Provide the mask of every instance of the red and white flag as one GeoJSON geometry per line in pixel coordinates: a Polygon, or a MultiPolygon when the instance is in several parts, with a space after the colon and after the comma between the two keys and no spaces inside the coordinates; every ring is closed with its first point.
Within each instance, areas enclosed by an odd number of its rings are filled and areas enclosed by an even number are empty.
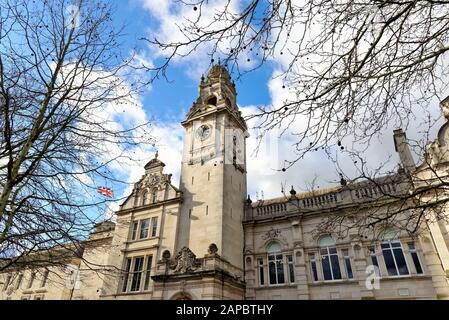
{"type": "Polygon", "coordinates": [[[113,197],[113,193],[112,189],[105,187],[99,187],[98,190],[99,193],[107,197],[113,197]]]}

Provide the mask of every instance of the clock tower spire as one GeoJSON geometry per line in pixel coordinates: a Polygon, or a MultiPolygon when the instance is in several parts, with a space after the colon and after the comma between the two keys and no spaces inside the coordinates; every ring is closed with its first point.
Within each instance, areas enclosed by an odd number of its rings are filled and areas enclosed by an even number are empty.
{"type": "Polygon", "coordinates": [[[199,88],[199,94],[182,124],[186,130],[180,184],[180,189],[183,193],[183,201],[179,221],[177,241],[177,250],[187,247],[199,257],[206,255],[211,244],[215,245],[217,249],[217,254],[238,270],[243,270],[243,229],[242,224],[246,191],[246,165],[245,140],[247,136],[247,126],[236,104],[236,92],[235,85],[225,67],[218,64],[211,68],[206,77],[202,76],[199,88]]]}

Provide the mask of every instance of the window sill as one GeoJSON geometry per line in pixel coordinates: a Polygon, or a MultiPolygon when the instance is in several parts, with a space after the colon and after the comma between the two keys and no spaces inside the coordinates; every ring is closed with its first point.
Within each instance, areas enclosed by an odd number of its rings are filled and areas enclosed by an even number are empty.
{"type": "Polygon", "coordinates": [[[255,288],[260,289],[270,289],[284,287],[294,287],[298,285],[295,283],[285,283],[283,284],[271,284],[259,285],[255,288]]]}
{"type": "Polygon", "coordinates": [[[390,276],[382,276],[378,279],[381,281],[396,280],[415,278],[422,278],[426,279],[427,278],[431,278],[431,276],[426,274],[411,274],[409,275],[390,276]]]}
{"type": "Polygon", "coordinates": [[[307,283],[312,286],[325,285],[331,285],[348,284],[352,284],[357,283],[360,281],[354,278],[352,279],[348,279],[330,280],[322,280],[310,282],[307,283]]]}
{"type": "Polygon", "coordinates": [[[146,241],[159,239],[159,236],[154,236],[156,237],[150,237],[142,239],[133,240],[129,240],[127,243],[129,244],[142,242],[146,241]]]}

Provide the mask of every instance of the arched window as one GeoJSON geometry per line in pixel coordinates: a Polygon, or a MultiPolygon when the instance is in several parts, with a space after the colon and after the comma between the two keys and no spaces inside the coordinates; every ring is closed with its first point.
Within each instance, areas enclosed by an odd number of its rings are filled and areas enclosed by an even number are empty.
{"type": "Polygon", "coordinates": [[[284,271],[283,260],[283,256],[281,252],[281,246],[276,242],[271,242],[267,247],[268,258],[269,276],[269,282],[271,285],[276,284],[281,284],[285,283],[284,271]]]}
{"type": "Polygon", "coordinates": [[[214,94],[213,96],[209,97],[207,101],[207,104],[210,105],[216,106],[217,104],[217,98],[214,94]]]}
{"type": "Polygon", "coordinates": [[[144,205],[148,204],[148,191],[144,191],[142,194],[142,205],[144,205]]]}
{"type": "Polygon", "coordinates": [[[153,190],[151,196],[151,203],[153,203],[153,204],[157,202],[157,190],[153,190]]]}
{"type": "Polygon", "coordinates": [[[383,256],[387,271],[389,276],[408,275],[409,271],[407,265],[403,252],[402,246],[400,241],[398,238],[398,232],[391,228],[385,230],[381,235],[381,247],[383,256]]]}
{"type": "Polygon", "coordinates": [[[341,279],[341,274],[338,255],[334,239],[329,235],[322,237],[319,241],[322,267],[324,280],[337,280],[341,279]]]}

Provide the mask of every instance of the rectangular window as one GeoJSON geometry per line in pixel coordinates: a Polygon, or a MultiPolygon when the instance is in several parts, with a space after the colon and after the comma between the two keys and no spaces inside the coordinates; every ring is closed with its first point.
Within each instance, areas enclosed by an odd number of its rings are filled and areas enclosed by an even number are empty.
{"type": "Polygon", "coordinates": [[[318,281],[318,275],[316,262],[315,255],[313,254],[309,254],[310,265],[313,281],[318,281]]]}
{"type": "Polygon", "coordinates": [[[136,240],[137,236],[138,225],[138,221],[136,221],[132,223],[132,229],[131,238],[132,240],[136,240]]]}
{"type": "Polygon", "coordinates": [[[151,237],[156,237],[157,231],[158,217],[153,217],[151,220],[151,237]]]}
{"type": "Polygon", "coordinates": [[[353,273],[348,249],[343,249],[345,250],[342,250],[344,258],[346,271],[347,275],[348,278],[351,279],[353,278],[353,273]]]}
{"type": "Polygon", "coordinates": [[[130,291],[133,292],[139,291],[141,282],[143,266],[144,261],[144,257],[138,257],[134,259],[134,267],[133,271],[131,287],[130,291]]]}
{"type": "Polygon", "coordinates": [[[11,275],[7,275],[6,280],[3,287],[3,291],[6,291],[8,287],[11,280],[12,275],[11,277],[11,275]]]}
{"type": "Polygon", "coordinates": [[[414,242],[410,242],[408,243],[410,254],[411,256],[416,270],[417,274],[422,274],[423,272],[419,257],[415,246],[414,242]]]}
{"type": "Polygon", "coordinates": [[[381,275],[380,270],[376,253],[374,247],[369,247],[368,249],[370,254],[371,262],[375,269],[375,275],[378,277],[382,276],[381,275]]]}
{"type": "Polygon", "coordinates": [[[126,292],[127,291],[127,287],[129,276],[130,269],[131,265],[131,260],[129,257],[127,260],[126,258],[125,272],[123,280],[122,291],[122,292],[126,292]]]}
{"type": "Polygon", "coordinates": [[[150,280],[151,274],[152,256],[150,255],[151,256],[147,256],[147,262],[145,275],[144,288],[145,291],[148,291],[149,289],[150,280]]]}
{"type": "Polygon", "coordinates": [[[273,254],[268,256],[269,272],[269,278],[270,284],[283,284],[285,281],[284,276],[284,272],[282,254],[273,254]]]}
{"type": "Polygon", "coordinates": [[[32,272],[29,280],[27,288],[29,289],[32,288],[36,273],[34,272],[32,272]]]}
{"type": "Polygon", "coordinates": [[[47,278],[48,280],[49,270],[45,270],[43,276],[41,284],[41,287],[45,287],[46,286],[47,278]]]}
{"type": "Polygon", "coordinates": [[[293,256],[291,255],[287,255],[287,260],[289,275],[289,279],[290,283],[294,283],[295,282],[294,269],[293,256]]]}
{"type": "Polygon", "coordinates": [[[264,285],[265,284],[264,277],[264,270],[263,259],[258,259],[258,269],[259,279],[259,283],[260,285],[264,285]]]}
{"type": "Polygon", "coordinates": [[[339,261],[337,251],[335,247],[325,247],[320,250],[321,255],[322,259],[322,264],[324,280],[337,280],[341,279],[341,275],[339,261]]]}
{"type": "Polygon", "coordinates": [[[19,274],[16,285],[16,290],[19,289],[23,280],[23,274],[19,274]]]}
{"type": "Polygon", "coordinates": [[[144,219],[146,220],[141,220],[140,229],[139,239],[144,239],[148,238],[148,233],[150,221],[149,219],[144,219]]]}
{"type": "Polygon", "coordinates": [[[381,244],[382,251],[385,263],[389,276],[408,275],[409,273],[406,263],[401,244],[399,240],[392,240],[390,241],[386,241],[381,244]]]}

